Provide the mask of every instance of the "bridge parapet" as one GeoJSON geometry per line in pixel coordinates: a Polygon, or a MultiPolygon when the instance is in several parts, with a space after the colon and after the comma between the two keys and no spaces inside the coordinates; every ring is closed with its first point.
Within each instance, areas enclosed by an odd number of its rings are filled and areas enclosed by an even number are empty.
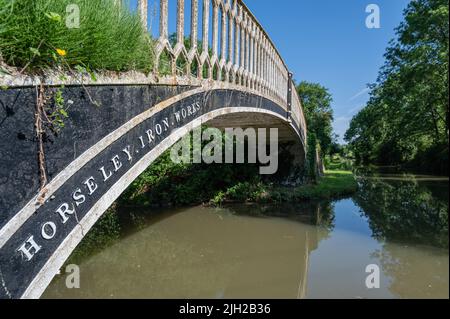
{"type": "Polygon", "coordinates": [[[292,102],[291,109],[292,117],[297,124],[302,135],[303,140],[306,141],[307,129],[306,121],[304,116],[303,107],[301,103],[300,97],[298,95],[295,85],[293,81],[291,81],[290,86],[291,86],[292,94],[292,102]]]}
{"type": "MultiPolygon", "coordinates": [[[[137,11],[140,15],[143,28],[150,30],[150,15],[159,17],[159,26],[155,37],[153,72],[146,74],[133,71],[119,73],[101,72],[96,73],[94,79],[88,74],[74,74],[70,72],[61,75],[61,70],[51,70],[43,77],[24,74],[4,75],[0,76],[0,85],[7,87],[33,87],[42,84],[46,86],[73,85],[117,85],[158,84],[176,86],[197,86],[205,88],[222,88],[257,94],[270,99],[284,108],[289,119],[293,120],[304,138],[306,137],[306,124],[301,102],[292,80],[292,75],[277,49],[265,30],[242,0],[151,0],[155,7],[151,8],[148,0],[137,0],[137,11]],[[176,25],[176,31],[171,35],[169,31],[169,22],[176,25]],[[186,30],[186,20],[190,25],[186,30]],[[169,16],[170,12],[176,16],[169,16]]],[[[114,0],[115,5],[121,5],[124,0],[114,0]]]]}
{"type": "MultiPolygon", "coordinates": [[[[281,105],[291,114],[304,135],[306,135],[305,121],[300,100],[292,83],[287,66],[265,30],[242,0],[190,0],[190,12],[185,5],[185,0],[170,1],[166,0],[160,0],[157,10],[159,14],[159,27],[155,51],[155,62],[154,73],[156,81],[163,84],[174,84],[207,85],[210,81],[227,83],[240,89],[258,93],[269,97],[281,105]],[[169,5],[176,5],[176,40],[170,38],[169,30],[169,5]],[[168,60],[170,73],[161,73],[161,64],[168,60]],[[190,35],[186,34],[185,26],[186,14],[190,23],[190,35]],[[288,107],[288,94],[292,94],[292,105],[288,107]],[[200,23],[203,34],[199,35],[200,23]]],[[[138,11],[141,15],[144,28],[148,29],[148,0],[138,0],[138,11]]]]}

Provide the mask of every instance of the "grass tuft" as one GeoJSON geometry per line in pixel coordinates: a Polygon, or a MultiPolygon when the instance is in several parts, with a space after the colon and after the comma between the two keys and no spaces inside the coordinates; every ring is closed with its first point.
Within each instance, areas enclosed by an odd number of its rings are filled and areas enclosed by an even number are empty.
{"type": "Polygon", "coordinates": [[[137,13],[132,12],[125,6],[115,6],[113,0],[0,0],[0,55],[6,64],[21,68],[27,67],[27,71],[37,71],[57,66],[69,68],[79,65],[91,70],[100,70],[123,71],[136,70],[146,72],[151,71],[153,59],[153,44],[148,32],[143,28],[137,13]],[[79,28],[67,28],[66,23],[67,15],[66,10],[68,4],[77,4],[80,10],[79,28]]]}

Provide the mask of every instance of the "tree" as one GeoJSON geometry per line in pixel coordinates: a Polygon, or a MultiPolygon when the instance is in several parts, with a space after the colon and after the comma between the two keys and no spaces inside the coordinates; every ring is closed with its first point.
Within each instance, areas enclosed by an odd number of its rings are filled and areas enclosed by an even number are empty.
{"type": "Polygon", "coordinates": [[[448,2],[444,0],[413,0],[404,11],[404,20],[396,30],[397,39],[391,41],[385,53],[385,64],[381,69],[376,83],[371,86],[370,99],[366,107],[353,118],[345,137],[358,159],[363,162],[382,164],[406,164],[421,161],[426,163],[431,154],[440,153],[443,159],[448,158],[448,143],[449,133],[448,120],[449,114],[448,93],[448,65],[449,41],[448,2]]]}
{"type": "Polygon", "coordinates": [[[333,139],[333,131],[332,127],[333,115],[333,111],[331,107],[332,97],[326,88],[316,83],[309,83],[303,80],[297,87],[297,91],[301,99],[309,132],[315,135],[322,151],[322,157],[329,152],[333,139]]]}

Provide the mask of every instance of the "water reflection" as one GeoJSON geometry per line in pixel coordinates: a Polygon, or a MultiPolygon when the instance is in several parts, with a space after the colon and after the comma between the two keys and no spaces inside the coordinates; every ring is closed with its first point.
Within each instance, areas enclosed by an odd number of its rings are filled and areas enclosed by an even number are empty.
{"type": "Polygon", "coordinates": [[[370,220],[352,200],[341,200],[335,204],[335,228],[328,238],[322,241],[317,249],[311,253],[308,280],[309,281],[307,298],[448,298],[449,280],[449,259],[448,250],[420,244],[392,242],[381,239],[373,234],[371,227],[370,220]],[[364,284],[367,274],[364,268],[370,264],[378,265],[380,269],[380,289],[367,289],[364,284]]]}
{"type": "Polygon", "coordinates": [[[359,190],[354,199],[357,204],[369,219],[369,224],[374,235],[378,238],[409,243],[433,245],[439,247],[448,248],[448,180],[405,174],[373,175],[359,177],[359,190]]]}
{"type": "Polygon", "coordinates": [[[407,175],[389,175],[371,174],[359,179],[360,191],[353,198],[332,202],[273,205],[232,205],[226,208],[195,207],[186,209],[170,209],[160,212],[128,209],[119,215],[120,239],[98,252],[80,260],[81,289],[66,289],[64,276],[57,276],[44,294],[45,298],[448,298],[449,279],[448,230],[448,181],[407,175]],[[369,263],[380,266],[380,289],[367,289],[365,269],[369,263]]]}
{"type": "Polygon", "coordinates": [[[227,208],[237,215],[254,217],[281,218],[317,226],[327,229],[329,233],[334,227],[334,202],[318,201],[308,201],[301,203],[290,203],[268,204],[256,204],[252,203],[242,204],[231,204],[227,205],[227,208]]]}
{"type": "Polygon", "coordinates": [[[318,245],[318,229],[310,225],[303,225],[279,218],[259,218],[237,215],[234,210],[196,207],[157,217],[157,221],[148,221],[147,227],[126,237],[112,246],[93,256],[80,265],[82,278],[81,289],[69,290],[65,288],[63,277],[55,279],[45,296],[52,298],[96,297],[161,298],[303,298],[306,294],[309,253],[318,245]]]}
{"type": "Polygon", "coordinates": [[[448,251],[437,249],[431,247],[409,246],[401,245],[390,243],[384,243],[381,250],[377,250],[372,254],[377,258],[384,273],[390,279],[389,290],[394,296],[405,298],[448,298],[449,284],[449,260],[448,251]]]}

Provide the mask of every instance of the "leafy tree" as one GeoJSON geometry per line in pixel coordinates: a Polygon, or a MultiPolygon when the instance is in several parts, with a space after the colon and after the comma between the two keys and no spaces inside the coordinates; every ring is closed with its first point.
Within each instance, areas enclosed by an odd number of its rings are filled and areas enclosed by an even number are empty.
{"type": "Polygon", "coordinates": [[[297,90],[302,102],[305,114],[308,130],[309,132],[314,134],[317,139],[322,151],[322,156],[329,152],[333,139],[333,128],[332,130],[333,112],[331,105],[332,99],[331,95],[326,88],[316,83],[310,83],[303,81],[297,86],[297,90]]]}
{"type": "Polygon", "coordinates": [[[307,175],[309,179],[313,182],[317,182],[318,176],[319,175],[317,169],[317,160],[316,156],[317,150],[317,139],[315,134],[311,132],[309,132],[307,138],[308,149],[307,156],[307,175]]]}
{"type": "Polygon", "coordinates": [[[339,135],[333,133],[332,140],[329,150],[329,155],[334,155],[336,154],[343,155],[344,147],[344,145],[341,145],[338,141],[339,135]]]}
{"type": "MultiPolygon", "coordinates": [[[[345,137],[358,160],[365,163],[388,164],[412,164],[419,166],[428,163],[431,157],[436,158],[435,154],[439,154],[438,161],[448,162],[448,140],[449,136],[448,117],[449,108],[448,99],[448,67],[449,41],[448,2],[444,0],[413,0],[404,11],[404,20],[396,30],[397,39],[391,41],[385,53],[386,62],[381,69],[376,83],[371,86],[371,97],[366,107],[353,118],[345,137]]],[[[446,162],[441,168],[448,171],[446,162]]]]}

